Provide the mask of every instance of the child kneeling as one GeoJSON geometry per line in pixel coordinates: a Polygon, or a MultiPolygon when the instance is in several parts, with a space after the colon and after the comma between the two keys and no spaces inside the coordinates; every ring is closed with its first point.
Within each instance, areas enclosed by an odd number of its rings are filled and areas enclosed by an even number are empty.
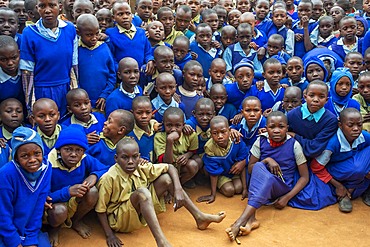
{"type": "Polygon", "coordinates": [[[203,213],[195,206],[187,195],[182,189],[176,168],[169,164],[157,164],[147,163],[139,166],[140,156],[139,147],[135,140],[127,138],[121,140],[117,145],[117,152],[115,156],[116,164],[110,168],[106,174],[104,174],[98,184],[99,196],[98,202],[95,209],[98,214],[98,217],[107,238],[107,242],[109,246],[118,246],[122,245],[121,240],[113,232],[131,232],[148,224],[158,246],[170,246],[170,244],[164,235],[159,224],[156,214],[165,210],[163,195],[168,191],[174,198],[174,211],[178,210],[183,206],[192,214],[196,222],[198,229],[203,230],[207,228],[210,223],[215,222],[219,223],[225,218],[225,213],[221,212],[217,215],[212,215],[203,213]]]}

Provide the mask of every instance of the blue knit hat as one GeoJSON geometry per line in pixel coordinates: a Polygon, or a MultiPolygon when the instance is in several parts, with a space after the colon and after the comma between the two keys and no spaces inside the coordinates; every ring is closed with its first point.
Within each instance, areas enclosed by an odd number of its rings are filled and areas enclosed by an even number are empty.
{"type": "Polygon", "coordinates": [[[88,145],[87,138],[82,126],[80,125],[75,124],[71,124],[71,125],[61,131],[55,145],[55,148],[58,149],[66,145],[77,145],[85,149],[85,151],[88,147],[88,145]]]}
{"type": "Polygon", "coordinates": [[[41,149],[44,154],[43,142],[39,134],[35,131],[31,129],[26,127],[20,126],[13,131],[12,136],[11,142],[12,150],[12,159],[14,159],[16,153],[19,147],[25,144],[32,143],[36,144],[36,145],[40,146],[41,149]]]}
{"type": "Polygon", "coordinates": [[[283,57],[279,54],[278,55],[274,55],[270,57],[273,58],[274,58],[278,60],[282,65],[286,65],[287,63],[283,57]]]}
{"type": "Polygon", "coordinates": [[[247,58],[243,58],[241,61],[234,66],[234,71],[233,71],[235,75],[236,70],[242,67],[248,67],[252,69],[253,71],[254,69],[254,65],[252,61],[247,58]]]}

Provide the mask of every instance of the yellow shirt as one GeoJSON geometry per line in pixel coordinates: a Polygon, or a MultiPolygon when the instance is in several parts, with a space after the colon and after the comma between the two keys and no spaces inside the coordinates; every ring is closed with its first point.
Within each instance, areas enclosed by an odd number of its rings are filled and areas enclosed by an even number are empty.
{"type": "Polygon", "coordinates": [[[118,164],[113,165],[101,178],[98,183],[99,197],[98,201],[94,210],[99,213],[104,213],[111,214],[124,203],[129,200],[132,192],[139,188],[146,187],[156,179],[162,174],[168,171],[168,164],[163,163],[154,165],[151,163],[146,163],[148,164],[138,166],[132,175],[130,175],[123,170],[118,164]]]}
{"type": "Polygon", "coordinates": [[[137,31],[136,27],[132,24],[131,25],[130,29],[128,29],[128,30],[117,24],[116,24],[119,31],[119,33],[124,33],[125,35],[131,39],[133,39],[137,31]]]}
{"type": "Polygon", "coordinates": [[[173,26],[171,33],[165,38],[164,42],[169,43],[167,44],[173,45],[174,40],[178,37],[181,36],[182,36],[185,34],[181,31],[176,31],[174,27],[173,26]]]}
{"type": "Polygon", "coordinates": [[[41,131],[39,127],[37,127],[37,131],[41,137],[44,143],[50,148],[54,146],[59,136],[61,129],[61,127],[58,123],[55,128],[54,132],[50,137],[45,134],[41,131]]]}
{"type": "Polygon", "coordinates": [[[10,140],[12,137],[12,133],[8,132],[2,125],[2,131],[3,135],[6,140],[10,140]]]}
{"type": "Polygon", "coordinates": [[[79,162],[74,167],[70,168],[70,169],[64,166],[59,162],[58,158],[58,154],[56,149],[55,148],[51,150],[48,156],[48,159],[52,165],[52,168],[57,168],[61,170],[64,170],[70,172],[74,171],[76,169],[81,165],[81,161],[86,157],[86,154],[84,154],[79,162]]]}
{"type": "MultiPolygon", "coordinates": [[[[362,94],[357,94],[352,97],[352,98],[357,101],[360,105],[360,112],[363,118],[366,114],[370,113],[370,107],[365,100],[361,95],[362,94]]],[[[370,130],[370,123],[363,123],[363,129],[369,132],[370,130]]]]}
{"type": "Polygon", "coordinates": [[[97,124],[98,122],[98,121],[94,115],[92,114],[90,114],[90,120],[86,123],[81,121],[76,118],[74,114],[71,117],[71,124],[77,124],[83,126],[85,128],[89,128],[92,126],[90,125],[97,124]]]}
{"type": "Polygon", "coordinates": [[[226,156],[228,153],[231,147],[232,142],[229,138],[229,141],[227,147],[225,148],[220,147],[213,139],[209,139],[211,140],[208,140],[204,147],[205,153],[210,156],[226,156]]]}
{"type": "Polygon", "coordinates": [[[88,47],[85,43],[84,44],[80,38],[79,41],[78,45],[82,47],[86,48],[90,50],[93,50],[97,48],[101,45],[104,43],[102,41],[98,41],[95,45],[96,46],[90,47],[88,47]]]}
{"type": "MultiPolygon", "coordinates": [[[[181,134],[180,139],[174,142],[173,151],[173,159],[176,160],[179,156],[184,154],[190,151],[196,151],[198,148],[198,137],[197,135],[194,131],[191,135],[187,135],[181,134]]],[[[164,132],[160,132],[155,135],[154,140],[154,151],[157,157],[165,153],[166,145],[167,134],[164,132]]]]}

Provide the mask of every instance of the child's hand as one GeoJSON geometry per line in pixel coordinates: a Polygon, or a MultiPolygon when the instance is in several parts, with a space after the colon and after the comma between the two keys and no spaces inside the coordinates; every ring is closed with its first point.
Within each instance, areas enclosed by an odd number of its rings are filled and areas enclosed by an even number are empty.
{"type": "Polygon", "coordinates": [[[341,184],[337,186],[336,187],[336,193],[338,200],[340,200],[346,197],[351,198],[351,193],[348,191],[346,187],[341,184]]]}
{"type": "Polygon", "coordinates": [[[301,23],[303,28],[308,28],[309,20],[308,16],[303,16],[301,19],[301,23]]]}
{"type": "Polygon", "coordinates": [[[175,190],[174,193],[174,210],[175,212],[179,209],[185,205],[185,197],[183,189],[178,189],[180,190],[175,190]]]}
{"type": "Polygon", "coordinates": [[[178,104],[181,103],[181,96],[179,94],[175,93],[173,96],[174,99],[178,104]]]}
{"type": "Polygon", "coordinates": [[[285,196],[281,196],[283,197],[278,198],[276,202],[274,203],[274,207],[278,209],[282,209],[287,206],[288,201],[289,201],[287,197],[285,196]]]}
{"type": "Polygon", "coordinates": [[[236,144],[240,143],[240,138],[244,137],[243,136],[240,132],[234,129],[231,129],[231,133],[230,134],[231,138],[236,144]]]}
{"type": "Polygon", "coordinates": [[[108,37],[109,36],[104,33],[100,32],[98,36],[98,40],[101,41],[106,41],[108,37]]]}
{"type": "Polygon", "coordinates": [[[49,196],[48,195],[44,204],[44,208],[45,210],[54,208],[52,206],[52,198],[49,196]]]}
{"type": "Polygon", "coordinates": [[[213,203],[215,200],[215,196],[213,195],[206,195],[198,197],[198,199],[196,200],[198,203],[205,202],[208,204],[213,203]]]}
{"type": "Polygon", "coordinates": [[[262,60],[265,56],[266,52],[266,49],[264,47],[260,47],[257,51],[257,54],[258,60],[262,60]]]}
{"type": "Polygon", "coordinates": [[[185,166],[188,162],[189,161],[189,157],[185,154],[182,155],[181,155],[176,159],[176,163],[181,166],[185,166]]]}
{"type": "Polygon", "coordinates": [[[365,123],[370,122],[370,113],[367,113],[367,114],[363,116],[363,123],[365,123]]]}
{"type": "Polygon", "coordinates": [[[86,184],[89,188],[89,189],[93,187],[93,185],[94,187],[97,181],[97,176],[93,174],[91,175],[90,175],[84,180],[83,184],[86,184]]]}
{"type": "Polygon", "coordinates": [[[255,42],[250,42],[249,47],[257,51],[259,47],[258,46],[255,42]]]}
{"type": "Polygon", "coordinates": [[[352,96],[353,96],[359,93],[359,92],[358,88],[352,88],[352,96]]]}
{"type": "Polygon", "coordinates": [[[69,189],[69,193],[71,197],[82,197],[89,191],[89,187],[87,183],[84,182],[83,184],[76,184],[70,187],[69,189]]]}
{"type": "Polygon", "coordinates": [[[241,200],[243,200],[247,198],[248,198],[248,189],[243,189],[242,193],[242,197],[241,200]]]}
{"type": "Polygon", "coordinates": [[[146,65],[145,74],[148,75],[153,75],[155,72],[155,65],[153,60],[149,61],[146,65]]]}
{"type": "Polygon", "coordinates": [[[188,27],[189,30],[195,33],[196,27],[193,21],[191,21],[188,27]]]}
{"type": "Polygon", "coordinates": [[[221,45],[218,41],[213,40],[211,43],[211,47],[214,48],[218,49],[222,46],[221,45]]]}
{"type": "Polygon", "coordinates": [[[159,124],[158,122],[154,124],[153,129],[155,132],[160,132],[162,128],[163,124],[162,122],[160,123],[159,124]]]}
{"type": "Polygon", "coordinates": [[[243,117],[244,116],[240,113],[238,113],[238,114],[234,116],[235,117],[230,120],[233,125],[235,125],[240,123],[243,117]]]}
{"type": "Polygon", "coordinates": [[[6,146],[7,140],[4,138],[0,138],[0,145],[2,148],[6,148],[6,146]]]}
{"type": "Polygon", "coordinates": [[[106,103],[106,99],[102,98],[99,98],[96,102],[96,108],[100,110],[100,111],[104,111],[105,109],[106,103]]]}
{"type": "Polygon", "coordinates": [[[267,132],[267,128],[260,128],[259,130],[258,128],[258,133],[259,135],[263,133],[266,133],[267,132]]]}
{"type": "Polygon", "coordinates": [[[112,231],[112,234],[106,237],[108,238],[106,240],[108,247],[120,247],[124,244],[123,243],[112,231]]]}
{"type": "Polygon", "coordinates": [[[295,41],[299,42],[303,40],[303,34],[295,34],[295,41]]]}
{"type": "Polygon", "coordinates": [[[295,137],[295,133],[293,132],[287,132],[287,134],[294,138],[295,137]]]}
{"type": "Polygon", "coordinates": [[[176,141],[180,138],[180,134],[179,136],[178,132],[174,131],[176,132],[173,132],[169,134],[168,133],[167,140],[168,141],[172,141],[172,142],[176,141]]]}
{"type": "Polygon", "coordinates": [[[263,115],[266,119],[272,111],[272,108],[268,108],[270,109],[266,109],[263,113],[263,115]]]}
{"type": "Polygon", "coordinates": [[[283,87],[285,89],[289,87],[290,86],[286,84],[282,84],[280,85],[282,89],[283,87]]]}
{"type": "Polygon", "coordinates": [[[262,81],[257,81],[255,85],[256,85],[256,86],[259,91],[263,91],[262,90],[264,86],[264,82],[262,81]]]}
{"type": "Polygon", "coordinates": [[[185,124],[183,129],[183,133],[186,135],[190,135],[195,131],[190,125],[186,124],[185,124]]]}
{"type": "Polygon", "coordinates": [[[87,136],[88,144],[90,144],[91,145],[96,143],[99,142],[100,138],[98,134],[97,135],[96,131],[94,131],[86,135],[87,136]]]}
{"type": "Polygon", "coordinates": [[[198,54],[192,51],[190,52],[192,59],[192,60],[196,60],[198,58],[198,54]]]}
{"type": "Polygon", "coordinates": [[[366,179],[370,179],[370,171],[365,177],[366,179]]]}
{"type": "Polygon", "coordinates": [[[149,161],[142,158],[139,159],[139,164],[137,165],[141,166],[145,165],[149,163],[149,161]]]}
{"type": "Polygon", "coordinates": [[[243,161],[238,161],[240,162],[236,162],[231,168],[229,172],[229,173],[234,174],[242,174],[240,173],[244,170],[242,169],[245,169],[245,162],[243,161]]]}
{"type": "Polygon", "coordinates": [[[210,98],[210,94],[206,89],[205,87],[202,93],[205,98],[210,98]]]}
{"type": "Polygon", "coordinates": [[[279,165],[275,160],[271,158],[268,158],[266,159],[267,165],[271,173],[277,176],[279,176],[280,173],[282,175],[281,169],[279,165]]]}

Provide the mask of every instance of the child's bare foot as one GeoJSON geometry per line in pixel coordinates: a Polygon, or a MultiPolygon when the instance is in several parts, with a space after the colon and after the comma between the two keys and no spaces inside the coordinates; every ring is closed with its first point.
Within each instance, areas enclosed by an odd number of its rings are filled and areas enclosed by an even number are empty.
{"type": "Polygon", "coordinates": [[[50,244],[52,247],[55,247],[59,245],[59,228],[52,228],[48,231],[50,244]]]}
{"type": "Polygon", "coordinates": [[[235,239],[239,233],[240,231],[240,226],[235,224],[234,222],[234,224],[230,226],[230,227],[225,230],[230,240],[231,241],[235,241],[235,239]]]}
{"type": "Polygon", "coordinates": [[[91,228],[85,224],[81,221],[77,221],[79,222],[73,222],[72,228],[83,238],[85,239],[90,237],[91,235],[91,228]]]}
{"type": "Polygon", "coordinates": [[[205,213],[200,216],[196,221],[198,229],[203,230],[205,230],[209,225],[210,224],[214,222],[216,223],[220,223],[226,216],[226,214],[223,210],[216,215],[206,214],[205,213]]]}
{"type": "Polygon", "coordinates": [[[258,221],[254,219],[252,222],[247,222],[246,226],[242,226],[241,225],[240,230],[238,235],[243,236],[248,235],[252,230],[257,229],[260,225],[259,221],[258,221]]]}

